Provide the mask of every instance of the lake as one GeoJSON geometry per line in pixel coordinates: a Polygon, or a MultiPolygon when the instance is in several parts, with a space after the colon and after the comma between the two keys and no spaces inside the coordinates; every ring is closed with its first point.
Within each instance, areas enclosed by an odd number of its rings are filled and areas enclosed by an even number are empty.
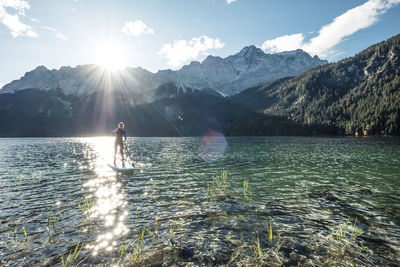
{"type": "Polygon", "coordinates": [[[127,143],[131,157],[135,160],[135,172],[128,174],[116,174],[107,164],[112,163],[114,138],[110,137],[80,138],[0,138],[0,266],[65,265],[159,265],[249,265],[288,266],[333,265],[351,266],[400,265],[400,138],[358,138],[270,137],[226,138],[213,132],[204,137],[182,138],[128,138],[127,143]]]}

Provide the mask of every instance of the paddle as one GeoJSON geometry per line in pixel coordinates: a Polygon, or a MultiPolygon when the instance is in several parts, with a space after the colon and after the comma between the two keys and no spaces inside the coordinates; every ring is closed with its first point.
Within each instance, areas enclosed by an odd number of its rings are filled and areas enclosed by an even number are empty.
{"type": "Polygon", "coordinates": [[[132,163],[133,168],[134,166],[134,161],[132,157],[130,152],[129,151],[127,146],[125,142],[124,141],[124,145],[125,147],[126,153],[131,161],[132,163]]]}

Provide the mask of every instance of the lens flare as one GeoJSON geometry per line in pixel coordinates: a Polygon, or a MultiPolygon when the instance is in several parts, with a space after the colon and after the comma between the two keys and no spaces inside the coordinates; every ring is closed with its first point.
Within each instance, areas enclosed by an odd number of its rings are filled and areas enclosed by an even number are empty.
{"type": "Polygon", "coordinates": [[[221,158],[225,153],[227,147],[227,143],[226,139],[222,133],[214,131],[215,130],[210,130],[203,138],[203,145],[199,154],[200,158],[207,162],[212,162],[217,160],[221,158]]]}

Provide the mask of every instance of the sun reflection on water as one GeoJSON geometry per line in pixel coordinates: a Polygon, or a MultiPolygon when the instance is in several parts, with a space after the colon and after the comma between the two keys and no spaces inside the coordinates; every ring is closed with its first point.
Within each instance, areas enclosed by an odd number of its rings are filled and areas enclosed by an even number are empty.
{"type": "Polygon", "coordinates": [[[96,156],[94,157],[93,168],[94,173],[93,177],[84,184],[88,194],[86,198],[92,200],[93,205],[92,210],[89,214],[90,223],[94,224],[96,237],[95,241],[86,247],[91,251],[94,256],[101,252],[106,252],[113,251],[118,245],[118,240],[122,238],[128,234],[129,230],[125,223],[128,215],[127,204],[123,187],[118,175],[106,165],[112,162],[113,158],[113,143],[114,139],[111,137],[97,137],[84,140],[89,143],[89,147],[95,152],[96,156]]]}

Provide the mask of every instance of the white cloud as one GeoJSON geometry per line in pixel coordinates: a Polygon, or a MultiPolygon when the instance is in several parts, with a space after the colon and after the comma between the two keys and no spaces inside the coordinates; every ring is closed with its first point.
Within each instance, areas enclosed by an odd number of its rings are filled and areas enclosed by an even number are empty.
{"type": "Polygon", "coordinates": [[[300,33],[296,33],[298,34],[286,35],[282,36],[274,39],[265,41],[262,46],[262,49],[266,51],[275,52],[287,51],[294,50],[300,47],[302,47],[304,40],[304,34],[300,33]]]}
{"type": "Polygon", "coordinates": [[[219,38],[213,39],[207,36],[203,35],[198,37],[195,37],[188,41],[186,40],[176,40],[172,43],[164,44],[159,52],[159,55],[165,57],[167,60],[167,64],[172,67],[175,68],[179,67],[191,60],[195,60],[201,55],[203,55],[209,52],[209,50],[222,48],[225,44],[221,42],[219,38]]]}
{"type": "Polygon", "coordinates": [[[137,21],[132,21],[126,22],[122,28],[122,32],[130,36],[134,36],[135,37],[139,36],[143,34],[154,34],[154,33],[153,29],[149,28],[144,22],[140,20],[135,20],[137,21]]]}
{"type": "Polygon", "coordinates": [[[40,28],[53,32],[55,37],[59,39],[65,41],[69,39],[64,35],[64,34],[57,30],[51,27],[45,26],[43,26],[40,28]]]}
{"type": "Polygon", "coordinates": [[[237,0],[226,0],[227,4],[230,4],[236,1],[237,0]]]}
{"type": "Polygon", "coordinates": [[[265,41],[262,46],[263,50],[270,52],[278,52],[297,49],[300,48],[313,55],[317,55],[322,57],[326,57],[334,53],[334,47],[341,42],[342,42],[345,37],[349,36],[362,29],[368,28],[377,22],[380,16],[384,14],[387,10],[400,3],[400,0],[370,0],[365,3],[349,10],[337,17],[329,24],[322,27],[319,31],[317,36],[308,41],[304,41],[305,35],[302,33],[282,36],[274,39],[265,41]]]}
{"type": "Polygon", "coordinates": [[[31,21],[36,23],[40,23],[40,20],[35,18],[30,18],[31,21]]]}
{"type": "Polygon", "coordinates": [[[0,0],[0,22],[6,26],[9,30],[13,37],[24,36],[33,37],[37,37],[38,35],[30,25],[25,24],[20,21],[20,16],[25,16],[25,10],[28,10],[30,7],[28,1],[18,0],[0,0]],[[7,8],[14,9],[16,12],[16,14],[11,14],[5,9],[7,8]]]}

